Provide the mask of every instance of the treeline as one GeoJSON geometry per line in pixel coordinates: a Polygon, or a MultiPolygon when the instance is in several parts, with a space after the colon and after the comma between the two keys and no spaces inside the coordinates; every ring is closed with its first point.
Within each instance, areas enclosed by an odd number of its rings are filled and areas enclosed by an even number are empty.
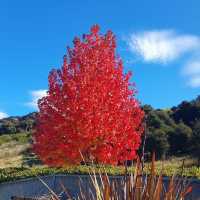
{"type": "Polygon", "coordinates": [[[149,153],[155,151],[158,158],[164,158],[168,156],[175,156],[190,155],[199,159],[200,159],[200,96],[195,99],[189,102],[188,101],[184,101],[177,106],[170,109],[163,110],[159,109],[154,109],[148,105],[144,105],[143,108],[146,114],[146,148],[145,152],[149,153]]]}
{"type": "MultiPolygon", "coordinates": [[[[184,101],[177,106],[170,109],[153,109],[150,105],[146,105],[142,106],[142,107],[146,114],[146,142],[145,151],[147,155],[154,151],[156,152],[158,158],[164,158],[170,156],[175,156],[190,155],[199,159],[200,159],[200,96],[192,101],[184,101]]],[[[15,134],[25,132],[31,132],[34,128],[35,124],[36,112],[34,112],[22,117],[11,117],[0,120],[0,135],[7,134],[15,134]]]]}
{"type": "Polygon", "coordinates": [[[35,125],[36,114],[38,113],[34,112],[27,115],[20,117],[18,116],[5,118],[0,120],[0,135],[10,134],[14,134],[26,132],[31,132],[35,125]]]}

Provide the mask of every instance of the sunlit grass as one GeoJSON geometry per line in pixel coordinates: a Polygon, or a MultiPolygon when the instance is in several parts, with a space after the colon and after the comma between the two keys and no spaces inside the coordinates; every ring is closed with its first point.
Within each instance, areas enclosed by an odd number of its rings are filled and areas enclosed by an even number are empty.
{"type": "Polygon", "coordinates": [[[23,162],[23,155],[22,153],[27,150],[30,146],[30,144],[22,144],[18,142],[10,142],[2,145],[0,145],[0,168],[17,167],[21,166],[23,162]]]}

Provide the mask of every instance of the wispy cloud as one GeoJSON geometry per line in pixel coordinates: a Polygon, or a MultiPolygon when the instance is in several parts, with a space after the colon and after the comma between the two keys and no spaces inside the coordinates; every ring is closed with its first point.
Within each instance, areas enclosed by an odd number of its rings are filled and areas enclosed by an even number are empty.
{"type": "Polygon", "coordinates": [[[137,33],[135,33],[131,34],[128,40],[128,44],[130,49],[132,53],[139,55],[145,62],[153,62],[166,63],[172,61],[173,61],[187,53],[191,53],[195,51],[200,48],[200,39],[199,37],[194,35],[178,34],[175,31],[171,30],[151,30],[153,31],[148,31],[137,33]]]}
{"type": "Polygon", "coordinates": [[[129,49],[133,55],[141,59],[147,63],[152,63],[152,62],[161,64],[167,64],[173,61],[178,61],[185,56],[182,61],[183,65],[180,69],[182,75],[184,75],[186,79],[186,84],[190,87],[195,88],[200,87],[200,56],[196,56],[200,53],[200,36],[196,35],[188,34],[180,34],[173,30],[150,30],[136,33],[132,33],[126,41],[128,42],[129,49]]]}
{"type": "Polygon", "coordinates": [[[183,68],[182,72],[184,76],[185,75],[191,75],[189,76],[196,75],[200,75],[200,60],[192,60],[188,62],[187,62],[183,68]]]}
{"type": "Polygon", "coordinates": [[[200,59],[198,60],[194,60],[188,61],[185,65],[182,70],[182,73],[185,77],[186,75],[187,81],[187,85],[193,88],[195,88],[200,87],[200,59]]]}
{"type": "Polygon", "coordinates": [[[35,90],[30,92],[32,98],[31,101],[26,103],[26,105],[35,109],[39,108],[38,107],[37,103],[38,101],[38,100],[47,95],[47,90],[43,89],[39,89],[41,90],[35,90]]]}
{"type": "Polygon", "coordinates": [[[4,112],[0,111],[0,119],[2,119],[8,117],[8,114],[4,112]]]}
{"type": "Polygon", "coordinates": [[[190,78],[188,82],[188,86],[192,87],[193,88],[199,88],[200,86],[200,76],[194,76],[190,78]]]}

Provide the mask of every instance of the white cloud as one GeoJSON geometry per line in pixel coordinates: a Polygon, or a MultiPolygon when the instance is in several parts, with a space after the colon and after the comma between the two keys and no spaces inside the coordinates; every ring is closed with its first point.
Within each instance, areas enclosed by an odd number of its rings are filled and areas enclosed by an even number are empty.
{"type": "Polygon", "coordinates": [[[1,112],[0,110],[0,119],[2,119],[8,117],[8,114],[4,112],[1,112]]]}
{"type": "Polygon", "coordinates": [[[193,87],[191,88],[196,88],[200,87],[200,76],[193,76],[192,78],[191,76],[188,82],[188,86],[193,87]]]}
{"type": "Polygon", "coordinates": [[[162,30],[158,31],[147,31],[131,35],[128,41],[129,49],[130,47],[131,52],[140,56],[144,59],[145,62],[153,62],[166,63],[174,60],[178,58],[186,53],[191,53],[198,49],[200,49],[200,38],[194,35],[180,35],[175,32],[176,31],[170,30],[162,30]]]}
{"type": "Polygon", "coordinates": [[[41,90],[35,90],[30,92],[32,98],[33,99],[29,102],[25,104],[28,105],[28,106],[33,108],[36,109],[38,108],[37,101],[38,103],[38,100],[47,95],[47,90],[39,89],[41,90]]]}
{"type": "Polygon", "coordinates": [[[198,60],[192,60],[186,63],[182,70],[182,74],[187,77],[187,85],[193,88],[195,88],[200,87],[200,59],[198,60]]]}
{"type": "Polygon", "coordinates": [[[182,71],[183,75],[187,75],[191,76],[194,75],[198,75],[196,74],[200,75],[200,60],[193,60],[189,62],[184,66],[182,71]]]}

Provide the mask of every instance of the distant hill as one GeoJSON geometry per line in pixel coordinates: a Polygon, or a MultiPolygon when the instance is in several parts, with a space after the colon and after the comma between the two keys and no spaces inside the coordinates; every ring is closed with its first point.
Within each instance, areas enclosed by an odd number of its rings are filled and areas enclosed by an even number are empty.
{"type": "Polygon", "coordinates": [[[24,132],[31,132],[33,128],[35,125],[36,117],[37,113],[35,112],[28,114],[24,116],[15,116],[2,119],[0,119],[0,135],[7,134],[14,134],[24,132]]]}

